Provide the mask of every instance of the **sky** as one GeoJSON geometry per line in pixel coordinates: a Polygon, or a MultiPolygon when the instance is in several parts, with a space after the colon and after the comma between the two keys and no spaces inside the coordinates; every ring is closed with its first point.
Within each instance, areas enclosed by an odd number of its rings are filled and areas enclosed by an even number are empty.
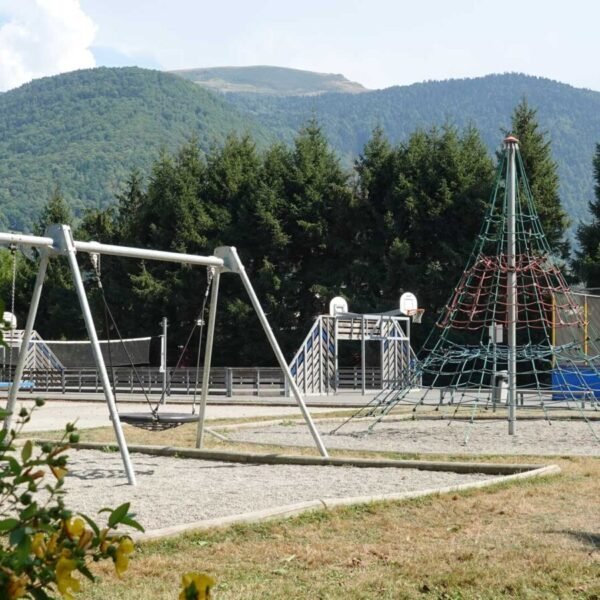
{"type": "Polygon", "coordinates": [[[218,66],[272,65],[339,74],[373,89],[430,80],[483,76],[490,73],[522,72],[600,91],[600,36],[597,31],[600,20],[600,2],[593,0],[505,0],[501,2],[485,0],[257,0],[0,0],[0,91],[11,89],[36,78],[94,66],[136,66],[166,70],[218,66]]]}

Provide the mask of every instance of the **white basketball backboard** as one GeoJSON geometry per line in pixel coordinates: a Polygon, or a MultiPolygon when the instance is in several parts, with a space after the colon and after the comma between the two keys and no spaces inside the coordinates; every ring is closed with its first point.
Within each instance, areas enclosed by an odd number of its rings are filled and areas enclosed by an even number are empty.
{"type": "Polygon", "coordinates": [[[330,316],[335,316],[335,315],[348,312],[348,303],[342,296],[338,296],[333,298],[330,302],[329,307],[329,312],[330,316]]]}
{"type": "Polygon", "coordinates": [[[13,313],[9,312],[4,312],[2,318],[4,322],[8,324],[7,326],[8,328],[13,330],[17,328],[17,321],[16,317],[13,313]]]}
{"type": "Polygon", "coordinates": [[[400,296],[399,306],[400,312],[406,315],[410,311],[414,311],[418,309],[418,302],[416,297],[413,293],[409,292],[405,292],[400,296]]]}

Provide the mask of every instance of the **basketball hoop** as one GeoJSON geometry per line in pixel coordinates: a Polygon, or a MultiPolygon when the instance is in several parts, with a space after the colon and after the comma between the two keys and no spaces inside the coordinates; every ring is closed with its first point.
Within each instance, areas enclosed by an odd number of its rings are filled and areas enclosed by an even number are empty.
{"type": "Polygon", "coordinates": [[[407,316],[411,317],[413,323],[418,324],[420,324],[422,320],[422,317],[425,311],[421,308],[416,308],[418,309],[410,309],[406,311],[407,316]]]}

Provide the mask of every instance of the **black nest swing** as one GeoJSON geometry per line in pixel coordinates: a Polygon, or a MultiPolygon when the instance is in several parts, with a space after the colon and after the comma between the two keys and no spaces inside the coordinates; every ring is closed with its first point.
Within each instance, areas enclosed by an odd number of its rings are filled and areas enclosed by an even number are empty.
{"type": "MultiPolygon", "coordinates": [[[[173,412],[164,412],[159,410],[166,396],[170,391],[171,378],[169,378],[167,387],[163,391],[158,401],[153,405],[124,341],[107,301],[100,276],[99,255],[91,255],[97,283],[103,305],[105,326],[107,338],[110,342],[109,329],[109,319],[118,336],[137,381],[141,388],[149,408],[147,412],[119,412],[119,421],[149,431],[162,431],[174,428],[189,423],[197,423],[199,419],[196,409],[197,390],[200,370],[200,357],[204,325],[204,318],[214,273],[213,268],[207,268],[207,282],[199,315],[194,322],[190,333],[173,370],[179,368],[196,330],[199,329],[194,392],[191,413],[173,412]]],[[[114,374],[110,349],[110,344],[108,344],[108,353],[109,363],[114,383],[114,374]]],[[[113,393],[116,399],[116,390],[113,382],[113,393]]]]}
{"type": "Polygon", "coordinates": [[[193,413],[157,412],[155,413],[151,412],[139,413],[119,413],[119,418],[121,422],[143,429],[150,431],[162,431],[174,428],[187,423],[197,423],[199,419],[199,414],[193,413]]]}

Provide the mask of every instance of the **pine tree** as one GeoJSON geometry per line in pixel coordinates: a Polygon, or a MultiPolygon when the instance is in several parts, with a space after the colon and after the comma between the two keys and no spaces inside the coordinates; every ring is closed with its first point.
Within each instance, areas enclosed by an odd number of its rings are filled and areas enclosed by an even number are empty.
{"type": "MultiPolygon", "coordinates": [[[[81,311],[74,287],[71,270],[65,256],[53,256],[49,262],[36,320],[36,328],[46,339],[82,339],[86,334],[81,311]]],[[[57,185],[42,210],[34,229],[35,235],[43,235],[48,225],[61,224],[73,226],[74,216],[57,185]]],[[[30,300],[39,263],[39,257],[34,263],[21,261],[18,286],[21,311],[20,318],[23,319],[30,300]]]]}
{"type": "MultiPolygon", "coordinates": [[[[203,204],[212,224],[210,236],[212,247],[222,245],[235,246],[265,310],[270,315],[272,327],[278,329],[273,317],[276,312],[278,280],[271,263],[279,248],[280,226],[277,210],[277,197],[264,184],[264,159],[258,152],[255,144],[248,136],[238,137],[233,135],[228,137],[223,146],[210,152],[207,158],[208,165],[203,194],[203,204]]],[[[221,279],[220,317],[217,324],[217,334],[219,341],[219,353],[214,358],[218,364],[243,364],[250,365],[273,364],[273,358],[264,333],[238,277],[226,275],[221,279]]]]}
{"type": "Polygon", "coordinates": [[[389,299],[382,299],[383,291],[381,285],[386,278],[386,264],[384,259],[390,242],[388,232],[393,219],[393,191],[396,174],[395,163],[395,152],[379,126],[374,130],[361,155],[355,163],[355,169],[358,179],[355,202],[353,206],[354,224],[355,231],[353,237],[354,246],[350,260],[348,288],[352,298],[352,303],[356,311],[390,310],[390,305],[381,305],[389,299]]]}
{"type": "Polygon", "coordinates": [[[406,142],[392,149],[379,132],[375,132],[357,165],[359,180],[359,198],[355,220],[363,277],[357,277],[356,261],[351,289],[356,289],[362,280],[365,287],[360,294],[376,303],[374,308],[385,309],[397,306],[399,296],[404,290],[417,293],[421,305],[425,307],[427,318],[435,320],[436,311],[443,305],[466,261],[479,228],[485,205],[489,196],[494,168],[477,131],[470,126],[461,134],[453,126],[414,132],[406,142]]]}
{"type": "MultiPolygon", "coordinates": [[[[319,125],[311,120],[299,133],[289,154],[289,167],[282,176],[282,220],[285,233],[290,239],[277,270],[283,278],[280,295],[281,301],[288,314],[287,322],[293,331],[307,331],[316,316],[326,311],[329,300],[341,292],[346,279],[350,237],[352,232],[348,231],[349,213],[352,197],[348,173],[343,170],[338,158],[329,145],[319,125]]],[[[302,340],[294,339],[296,345],[302,340]]]]}
{"type": "Polygon", "coordinates": [[[559,178],[556,163],[552,157],[551,148],[551,141],[547,138],[547,134],[541,130],[537,118],[537,109],[531,108],[524,98],[515,108],[512,116],[511,133],[519,139],[519,146],[525,169],[531,190],[545,235],[550,246],[559,256],[566,258],[569,252],[569,245],[565,237],[565,233],[569,225],[568,217],[561,204],[559,190],[559,178]]]}
{"type": "Polygon", "coordinates": [[[72,211],[63,196],[59,185],[55,187],[47,202],[43,208],[34,227],[34,235],[43,236],[47,226],[54,224],[61,224],[72,225],[74,220],[72,211]]]}
{"type": "Polygon", "coordinates": [[[577,238],[581,247],[576,253],[576,259],[573,263],[573,267],[575,272],[581,280],[589,288],[596,288],[600,287],[600,144],[597,144],[593,160],[593,164],[595,183],[595,199],[589,202],[589,208],[592,215],[592,221],[588,224],[580,224],[577,231],[577,238]]]}

